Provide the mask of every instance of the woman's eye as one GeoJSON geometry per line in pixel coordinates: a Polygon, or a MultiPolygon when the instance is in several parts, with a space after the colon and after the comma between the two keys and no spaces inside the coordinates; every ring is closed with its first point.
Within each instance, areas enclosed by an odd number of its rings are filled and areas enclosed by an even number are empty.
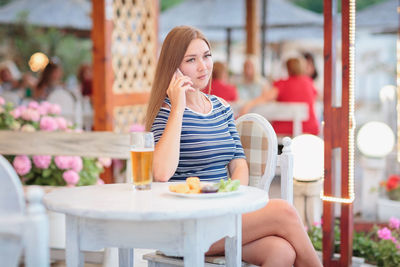
{"type": "Polygon", "coordinates": [[[208,57],[212,57],[212,55],[210,54],[206,54],[205,57],[207,58],[208,57]]]}
{"type": "Polygon", "coordinates": [[[186,61],[187,62],[194,62],[195,59],[193,58],[191,58],[186,61]]]}

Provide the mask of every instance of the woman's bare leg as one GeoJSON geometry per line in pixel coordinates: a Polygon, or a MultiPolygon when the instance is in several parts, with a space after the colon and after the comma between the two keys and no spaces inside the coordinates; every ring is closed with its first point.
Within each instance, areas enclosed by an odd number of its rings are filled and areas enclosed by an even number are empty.
{"type": "Polygon", "coordinates": [[[295,261],[296,255],[294,248],[284,239],[276,236],[269,236],[254,241],[247,244],[243,246],[242,251],[242,256],[243,260],[247,262],[258,266],[267,267],[292,267],[295,261]]]}
{"type": "MultiPolygon", "coordinates": [[[[262,238],[272,236],[277,236],[286,240],[294,248],[296,255],[295,266],[318,267],[322,266],[305,230],[303,225],[295,209],[284,200],[277,199],[273,199],[263,208],[253,212],[243,215],[242,220],[242,242],[244,246],[247,244],[262,238]]],[[[210,255],[223,253],[224,249],[224,241],[220,240],[212,245],[208,253],[210,255]]]]}

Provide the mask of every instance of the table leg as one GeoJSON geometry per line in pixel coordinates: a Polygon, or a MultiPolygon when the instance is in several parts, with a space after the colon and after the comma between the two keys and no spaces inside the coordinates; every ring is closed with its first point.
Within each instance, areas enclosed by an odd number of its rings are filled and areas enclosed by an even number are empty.
{"type": "Polygon", "coordinates": [[[118,249],[119,259],[119,267],[133,267],[134,259],[134,252],[132,248],[120,248],[118,249]]]}
{"type": "Polygon", "coordinates": [[[204,266],[205,262],[204,253],[206,252],[202,250],[203,244],[200,243],[203,241],[200,237],[202,234],[200,230],[197,226],[197,222],[194,220],[184,221],[184,266],[187,267],[199,266],[204,266]]]}
{"type": "Polygon", "coordinates": [[[242,217],[240,214],[235,216],[235,228],[236,236],[230,237],[226,237],[225,240],[225,252],[226,266],[229,267],[233,267],[233,266],[237,267],[241,266],[242,254],[242,217]]]}
{"type": "Polygon", "coordinates": [[[80,249],[79,236],[80,232],[79,225],[79,218],[75,216],[66,215],[66,263],[67,267],[84,267],[84,253],[80,249]]]}

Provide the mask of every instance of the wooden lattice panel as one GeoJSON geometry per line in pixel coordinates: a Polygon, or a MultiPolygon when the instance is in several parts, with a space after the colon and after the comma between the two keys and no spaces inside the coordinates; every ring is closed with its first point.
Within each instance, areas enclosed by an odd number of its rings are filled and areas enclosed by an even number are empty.
{"type": "Polygon", "coordinates": [[[114,26],[112,36],[112,63],[114,74],[113,93],[117,94],[143,92],[149,92],[154,75],[155,69],[157,37],[157,18],[158,14],[157,5],[154,4],[155,0],[113,0],[113,22],[114,26]]]}
{"type": "Polygon", "coordinates": [[[144,118],[147,106],[148,105],[134,105],[136,106],[116,107],[114,109],[114,114],[113,114],[115,119],[114,122],[114,132],[123,133],[128,133],[130,128],[132,124],[144,124],[144,118]]]}

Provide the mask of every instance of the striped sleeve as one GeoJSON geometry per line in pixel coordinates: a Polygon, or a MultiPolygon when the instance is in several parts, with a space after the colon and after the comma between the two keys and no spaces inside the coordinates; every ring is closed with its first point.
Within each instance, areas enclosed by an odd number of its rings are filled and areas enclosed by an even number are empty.
{"type": "Polygon", "coordinates": [[[237,129],[234,122],[234,115],[231,106],[227,106],[226,109],[226,115],[228,122],[228,127],[232,137],[234,139],[235,145],[235,151],[233,159],[240,158],[246,158],[244,152],[239,135],[237,131],[237,129]]]}
{"type": "Polygon", "coordinates": [[[155,144],[157,144],[161,137],[163,133],[167,123],[169,115],[170,115],[170,110],[166,108],[161,108],[155,119],[151,128],[151,132],[153,132],[155,144]]]}

